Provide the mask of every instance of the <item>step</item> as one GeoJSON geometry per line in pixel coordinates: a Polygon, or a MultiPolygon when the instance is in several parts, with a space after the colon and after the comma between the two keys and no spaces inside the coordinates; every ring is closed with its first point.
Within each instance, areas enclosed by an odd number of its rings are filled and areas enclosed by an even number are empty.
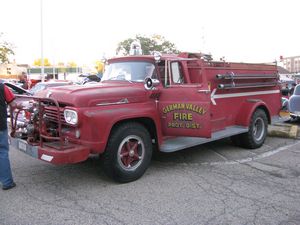
{"type": "Polygon", "coordinates": [[[248,132],[248,128],[247,127],[237,126],[230,126],[232,127],[228,127],[223,130],[212,133],[212,137],[210,138],[190,137],[173,137],[169,138],[163,142],[163,143],[160,147],[160,151],[163,152],[173,152],[181,150],[187,148],[210,142],[235,135],[248,132]]]}

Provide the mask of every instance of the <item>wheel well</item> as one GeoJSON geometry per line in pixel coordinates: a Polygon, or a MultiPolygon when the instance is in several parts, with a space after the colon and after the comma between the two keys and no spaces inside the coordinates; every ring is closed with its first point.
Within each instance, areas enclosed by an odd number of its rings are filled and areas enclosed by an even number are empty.
{"type": "Polygon", "coordinates": [[[258,107],[256,108],[258,109],[262,109],[266,114],[268,121],[269,125],[271,123],[271,119],[269,111],[266,107],[267,106],[261,105],[258,107]]]}
{"type": "Polygon", "coordinates": [[[119,121],[115,124],[113,126],[111,130],[111,131],[118,128],[117,127],[125,123],[130,122],[136,122],[141,124],[148,130],[152,140],[153,139],[154,139],[156,144],[157,142],[157,138],[156,127],[154,121],[150,118],[144,117],[140,117],[142,118],[132,118],[120,121],[119,121]]]}

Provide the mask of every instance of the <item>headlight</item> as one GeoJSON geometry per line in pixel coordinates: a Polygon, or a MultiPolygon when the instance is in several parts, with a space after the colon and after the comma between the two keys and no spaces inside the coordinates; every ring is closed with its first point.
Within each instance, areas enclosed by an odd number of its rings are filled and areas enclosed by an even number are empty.
{"type": "Polygon", "coordinates": [[[78,123],[78,116],[76,111],[67,109],[65,110],[64,111],[64,117],[66,122],[70,124],[75,125],[78,123]]]}

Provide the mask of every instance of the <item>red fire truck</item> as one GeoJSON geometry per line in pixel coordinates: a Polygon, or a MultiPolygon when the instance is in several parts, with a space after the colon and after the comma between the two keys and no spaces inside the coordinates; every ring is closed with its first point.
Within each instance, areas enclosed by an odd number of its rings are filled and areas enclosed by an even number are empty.
{"type": "Polygon", "coordinates": [[[99,154],[105,172],[117,182],[129,182],[140,178],[149,166],[154,149],[163,152],[172,152],[231,136],[233,144],[252,149],[262,146],[266,137],[268,124],[278,120],[281,106],[281,98],[276,65],[268,64],[258,64],[234,63],[222,61],[215,61],[203,54],[182,53],[178,55],[164,55],[156,54],[152,56],[129,56],[110,59],[100,84],[84,86],[65,86],[41,92],[39,96],[34,98],[22,109],[16,109],[11,120],[11,143],[18,149],[34,157],[53,164],[62,164],[75,163],[86,160],[90,154],[99,154]],[[26,122],[21,124],[17,123],[18,113],[26,112],[26,122]]]}

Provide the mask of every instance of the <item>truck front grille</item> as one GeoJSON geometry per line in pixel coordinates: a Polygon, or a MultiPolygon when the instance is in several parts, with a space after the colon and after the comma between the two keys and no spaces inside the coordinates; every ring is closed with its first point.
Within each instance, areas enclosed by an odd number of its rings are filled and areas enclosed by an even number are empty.
{"type": "Polygon", "coordinates": [[[54,122],[60,122],[57,120],[60,120],[62,124],[66,125],[67,124],[64,118],[64,113],[63,108],[59,108],[59,112],[56,107],[47,106],[49,107],[45,107],[44,114],[44,119],[54,122]]]}

